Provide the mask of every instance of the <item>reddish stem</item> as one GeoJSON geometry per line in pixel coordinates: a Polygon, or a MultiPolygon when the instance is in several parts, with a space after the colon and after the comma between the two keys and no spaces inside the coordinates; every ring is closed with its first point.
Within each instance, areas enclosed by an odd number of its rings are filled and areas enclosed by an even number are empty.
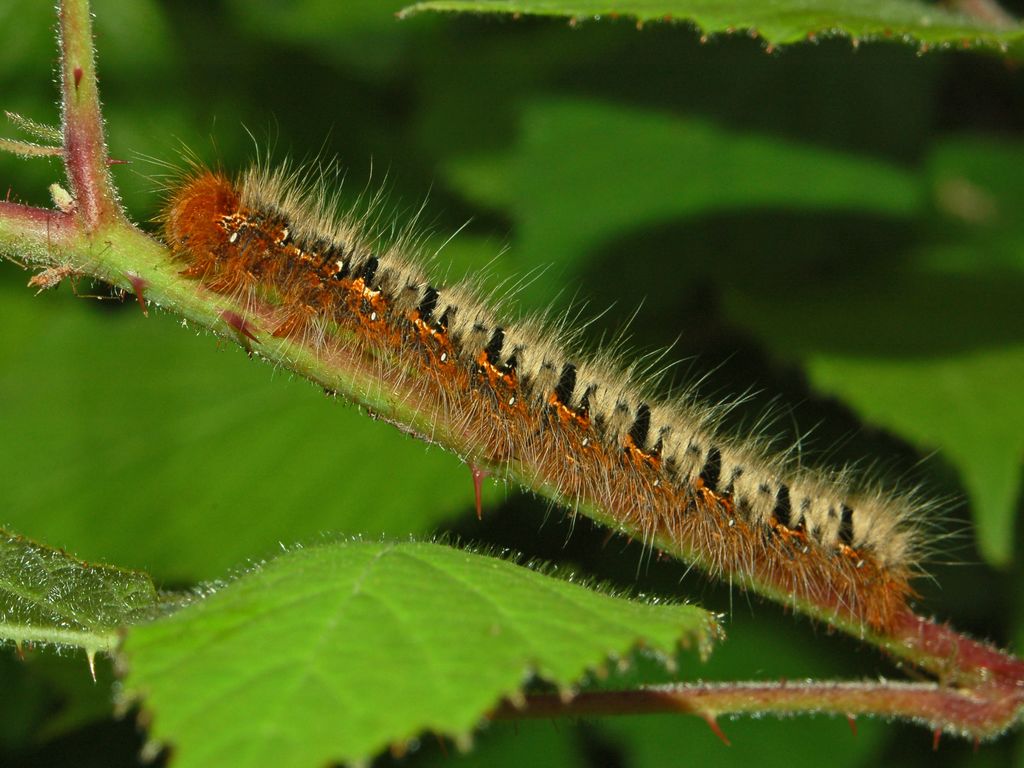
{"type": "MultiPolygon", "coordinates": [[[[937,729],[984,737],[993,736],[1016,722],[1018,713],[1024,706],[1024,662],[989,645],[956,633],[952,628],[907,612],[897,616],[889,634],[861,637],[894,655],[937,676],[942,683],[739,683],[648,688],[632,691],[583,694],[567,703],[556,697],[530,696],[523,710],[504,704],[493,713],[494,717],[548,717],[556,715],[615,714],[650,712],[690,712],[714,723],[716,715],[749,712],[827,712],[843,715],[865,714],[915,719],[937,729]]],[[[62,0],[60,18],[64,161],[77,205],[73,214],[0,201],[0,225],[16,237],[28,239],[41,251],[44,246],[67,244],[73,237],[123,217],[110,179],[95,69],[88,0],[62,0]]],[[[255,339],[254,324],[232,310],[223,310],[220,318],[234,329],[244,345],[255,339]]],[[[129,279],[140,296],[145,278],[133,272],[129,279]]],[[[473,467],[479,511],[479,483],[486,469],[473,467]]]]}
{"type": "Polygon", "coordinates": [[[108,171],[108,158],[97,84],[88,0],[66,0],[60,4],[59,21],[61,50],[62,100],[62,118],[64,141],[64,159],[71,190],[77,202],[78,212],[87,232],[92,232],[102,224],[121,216],[108,171]]]}
{"type": "Polygon", "coordinates": [[[947,625],[923,618],[908,611],[897,617],[897,622],[891,635],[882,639],[883,647],[913,662],[937,676],[944,682],[966,686],[979,685],[995,685],[1024,692],[1024,661],[983,642],[978,641],[959,633],[947,625]]]}
{"type": "Polygon", "coordinates": [[[521,706],[505,701],[489,714],[492,719],[512,719],[670,713],[693,714],[713,724],[718,716],[741,714],[827,714],[851,718],[858,715],[898,718],[926,724],[933,729],[981,738],[993,738],[1015,723],[1024,692],[990,689],[982,696],[976,691],[953,689],[930,683],[882,682],[749,682],[655,686],[625,691],[587,692],[567,700],[556,694],[529,695],[521,706]]]}
{"type": "Polygon", "coordinates": [[[6,228],[14,229],[23,237],[29,238],[39,243],[61,243],[69,236],[75,234],[75,221],[72,215],[60,211],[37,208],[16,203],[0,201],[0,220],[6,228]]]}

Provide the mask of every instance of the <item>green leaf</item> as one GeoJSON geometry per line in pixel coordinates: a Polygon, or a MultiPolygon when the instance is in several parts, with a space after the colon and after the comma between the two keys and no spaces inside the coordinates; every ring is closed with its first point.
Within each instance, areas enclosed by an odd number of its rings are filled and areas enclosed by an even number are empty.
{"type": "Polygon", "coordinates": [[[677,219],[726,210],[783,208],[867,212],[893,217],[909,217],[921,208],[923,186],[908,172],[873,159],[764,136],[734,132],[707,122],[610,104],[575,101],[553,101],[534,104],[525,112],[519,145],[509,158],[472,158],[452,163],[447,170],[451,183],[476,202],[512,212],[517,222],[517,242],[509,260],[520,268],[537,265],[576,263],[593,248],[617,236],[677,219]]]}
{"type": "Polygon", "coordinates": [[[0,755],[6,747],[24,750],[30,746],[65,737],[78,730],[111,718],[111,688],[116,683],[112,662],[104,656],[94,659],[91,669],[87,668],[80,654],[55,653],[48,647],[34,648],[22,645],[20,654],[0,653],[0,689],[5,693],[0,699],[0,755]]]}
{"type": "MultiPolygon", "coordinates": [[[[473,493],[469,472],[454,457],[424,446],[297,379],[287,377],[208,337],[182,331],[179,322],[155,310],[145,319],[134,304],[112,312],[111,303],[72,299],[68,286],[36,298],[25,288],[20,286],[0,286],[7,332],[0,337],[0,417],[6,439],[0,442],[0,464],[14,481],[4,485],[4,523],[34,538],[70,548],[82,557],[144,569],[160,581],[189,583],[218,577],[248,560],[277,550],[279,542],[307,539],[323,531],[399,536],[431,532],[440,522],[472,509],[473,493]]],[[[94,292],[89,284],[79,283],[79,293],[94,292]]]]}
{"type": "Polygon", "coordinates": [[[927,452],[937,449],[958,471],[969,498],[980,551],[990,564],[1007,565],[1014,547],[1013,528],[1020,491],[1024,448],[1024,406],[1019,395],[1024,378],[1024,317],[1019,308],[1024,285],[1024,219],[1017,190],[1024,171],[1024,144],[965,137],[937,146],[928,165],[936,214],[926,223],[931,237],[908,256],[889,253],[867,276],[844,264],[845,284],[836,272],[816,282],[809,279],[771,286],[771,276],[765,275],[761,285],[729,290],[727,297],[727,314],[752,330],[783,357],[802,361],[815,388],[836,396],[855,409],[866,422],[887,428],[927,452]],[[777,301],[784,290],[788,301],[777,301]]]}
{"type": "Polygon", "coordinates": [[[232,0],[227,6],[240,28],[263,38],[273,45],[281,45],[284,40],[300,46],[305,50],[313,49],[329,59],[364,70],[385,69],[392,67],[402,51],[402,35],[412,30],[396,29],[394,14],[403,6],[401,0],[346,0],[343,12],[333,0],[294,0],[286,5],[270,0],[232,0]]]}
{"type": "Polygon", "coordinates": [[[658,605],[613,597],[497,559],[433,544],[340,543],[293,551],[173,615],[131,630],[124,645],[126,695],[141,698],[153,717],[153,739],[173,744],[177,765],[310,766],[369,758],[390,744],[403,743],[426,730],[459,738],[468,733],[502,697],[515,694],[532,673],[566,690],[580,681],[583,675],[642,646],[664,657],[673,656],[680,643],[706,651],[715,630],[714,620],[701,609],[684,605],[658,605]]]}
{"type": "Polygon", "coordinates": [[[171,66],[174,36],[163,6],[155,0],[138,0],[127,6],[112,0],[94,0],[96,30],[101,39],[105,68],[112,72],[122,73],[130,70],[148,78],[151,83],[161,82],[164,78],[173,76],[171,66]]]}
{"type": "Polygon", "coordinates": [[[979,549],[991,564],[1005,566],[1010,562],[1014,547],[1014,514],[1021,489],[1022,458],[1024,454],[1024,412],[1019,401],[1020,382],[1024,382],[1024,346],[928,361],[864,360],[816,357],[806,363],[813,384],[823,391],[835,393],[849,403],[870,423],[882,424],[926,450],[935,447],[958,468],[970,498],[979,549]]]}
{"type": "Polygon", "coordinates": [[[730,746],[724,745],[705,723],[697,718],[674,715],[610,717],[600,723],[600,730],[616,748],[630,755],[629,765],[633,768],[662,768],[667,765],[680,766],[698,763],[691,758],[698,754],[701,768],[790,768],[795,765],[803,766],[826,765],[837,768],[854,768],[875,764],[887,736],[886,725],[861,717],[853,727],[844,719],[820,717],[801,721],[771,717],[731,719],[720,724],[730,746]],[[799,762],[795,762],[792,751],[788,747],[765,749],[766,744],[790,745],[799,742],[799,762]]]}
{"type": "Polygon", "coordinates": [[[993,284],[975,283],[960,279],[941,288],[933,281],[894,283],[882,289],[815,294],[808,292],[794,293],[787,308],[755,295],[732,291],[727,302],[729,315],[753,330],[781,355],[802,361],[815,388],[836,396],[856,410],[866,423],[883,426],[927,452],[937,450],[958,469],[970,499],[980,551],[992,565],[1006,565],[1012,556],[1015,509],[1020,492],[1021,458],[1024,454],[1024,412],[1019,399],[1020,382],[1024,380],[1024,345],[997,346],[1001,336],[1022,331],[1012,316],[1021,281],[1006,284],[1003,291],[993,284]],[[812,317],[817,330],[808,334],[802,327],[812,317]]]}
{"type": "Polygon", "coordinates": [[[820,36],[846,35],[856,40],[890,39],[922,46],[941,47],[987,48],[1005,52],[1010,45],[1017,49],[1024,38],[1024,29],[1009,17],[993,20],[984,20],[948,11],[940,7],[910,0],[779,0],[769,3],[761,0],[568,0],[426,0],[412,5],[403,11],[404,15],[425,11],[517,14],[568,17],[575,20],[625,17],[644,22],[684,21],[694,24],[705,34],[741,31],[755,32],[772,46],[796,43],[820,36]]]}
{"type": "Polygon", "coordinates": [[[153,583],[146,574],[102,565],[87,564],[59,551],[51,549],[0,529],[0,640],[82,647],[90,653],[113,650],[117,643],[117,629],[150,616],[157,606],[157,596],[153,583]]]}

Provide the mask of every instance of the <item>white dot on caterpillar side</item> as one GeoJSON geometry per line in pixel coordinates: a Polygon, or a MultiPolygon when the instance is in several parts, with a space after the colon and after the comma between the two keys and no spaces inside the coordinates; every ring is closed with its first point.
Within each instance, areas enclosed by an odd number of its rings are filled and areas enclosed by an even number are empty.
{"type": "Polygon", "coordinates": [[[229,243],[233,244],[238,240],[239,234],[237,231],[231,234],[229,238],[229,243]]]}
{"type": "Polygon", "coordinates": [[[511,406],[515,404],[516,400],[515,396],[511,396],[508,401],[508,405],[511,406]]]}
{"type": "Polygon", "coordinates": [[[370,320],[372,321],[376,321],[377,319],[377,314],[374,310],[370,316],[370,320]]]}
{"type": "Polygon", "coordinates": [[[660,479],[656,479],[653,484],[653,487],[659,487],[660,485],[660,479]]]}
{"type": "Polygon", "coordinates": [[[440,356],[440,361],[443,363],[447,362],[448,356],[446,352],[442,352],[440,356]]]}
{"type": "Polygon", "coordinates": [[[582,446],[586,448],[589,444],[589,438],[584,438],[582,442],[582,446]]]}

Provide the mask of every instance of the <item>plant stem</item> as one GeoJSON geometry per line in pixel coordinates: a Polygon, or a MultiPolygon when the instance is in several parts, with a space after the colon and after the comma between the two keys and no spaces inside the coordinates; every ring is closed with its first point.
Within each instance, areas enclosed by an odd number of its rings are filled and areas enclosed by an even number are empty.
{"type": "Polygon", "coordinates": [[[76,232],[74,218],[62,212],[36,208],[15,203],[0,202],[0,250],[6,246],[11,249],[19,243],[30,249],[43,243],[63,246],[76,232]]]}
{"type": "Polygon", "coordinates": [[[89,0],[64,0],[60,5],[59,20],[61,55],[62,115],[65,165],[72,193],[77,202],[78,213],[86,231],[93,232],[102,224],[119,218],[121,214],[108,169],[108,159],[97,82],[89,0]]]}
{"type": "MultiPolygon", "coordinates": [[[[41,267],[66,267],[139,294],[196,324],[248,347],[254,339],[260,356],[368,408],[371,414],[472,460],[477,471],[508,477],[570,507],[573,500],[561,499],[538,467],[480,456],[480,450],[466,430],[448,422],[445,411],[421,406],[416,380],[406,378],[406,392],[383,386],[378,372],[382,365],[403,365],[401,360],[366,359],[343,343],[321,347],[293,339],[275,339],[261,331],[270,325],[275,310],[271,306],[218,294],[181,274],[181,267],[164,246],[128,222],[121,211],[110,179],[96,79],[88,0],[63,0],[60,11],[64,160],[76,203],[72,214],[0,202],[0,252],[41,267]]],[[[577,709],[559,714],[583,714],[588,706],[595,712],[655,711],[692,711],[705,716],[729,712],[768,711],[778,713],[818,711],[905,717],[984,738],[1012,725],[1024,707],[1024,661],[907,611],[890,635],[870,633],[820,606],[797,604],[796,608],[937,676],[942,684],[871,683],[743,684],[688,686],[613,694],[588,694],[573,700],[577,709]]],[[[553,712],[558,706],[546,699],[531,699],[526,710],[553,712]]],[[[579,509],[602,521],[601,510],[579,509]]],[[[787,595],[767,595],[787,605],[787,595]]]]}
{"type": "Polygon", "coordinates": [[[67,647],[76,647],[84,649],[89,653],[111,653],[118,647],[120,638],[116,631],[102,632],[62,629],[54,627],[41,627],[4,623],[2,629],[2,639],[18,643],[49,644],[67,647]]]}
{"type": "Polygon", "coordinates": [[[996,737],[1016,720],[1020,699],[1013,695],[985,696],[932,683],[912,683],[881,680],[860,682],[744,682],[654,686],[625,691],[604,691],[583,693],[567,700],[555,694],[528,695],[522,703],[504,702],[490,714],[490,719],[512,719],[669,713],[696,714],[712,724],[721,715],[763,715],[825,714],[850,717],[865,716],[912,720],[938,731],[965,732],[978,739],[996,737]]]}

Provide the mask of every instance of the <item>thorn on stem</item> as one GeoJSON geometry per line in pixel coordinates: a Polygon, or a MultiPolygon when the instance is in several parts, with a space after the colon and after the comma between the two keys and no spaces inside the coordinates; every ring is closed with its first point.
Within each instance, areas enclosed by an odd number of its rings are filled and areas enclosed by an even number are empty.
{"type": "Polygon", "coordinates": [[[722,741],[725,746],[731,746],[731,743],[717,722],[715,716],[708,714],[703,716],[705,721],[716,736],[722,741]]]}
{"type": "Polygon", "coordinates": [[[124,273],[130,282],[144,316],[148,318],[148,309],[144,295],[145,291],[149,284],[147,280],[133,273],[124,273]]]}
{"type": "Polygon", "coordinates": [[[936,728],[933,732],[933,736],[932,751],[937,752],[939,748],[940,741],[942,733],[942,728],[936,728]]]}
{"type": "Polygon", "coordinates": [[[223,310],[220,314],[221,319],[231,327],[235,332],[248,355],[252,357],[253,353],[250,341],[254,342],[258,342],[253,326],[243,317],[231,310],[223,310]]]}
{"type": "Polygon", "coordinates": [[[857,724],[855,716],[851,715],[846,715],[847,719],[852,734],[856,739],[857,733],[857,724]]]}
{"type": "Polygon", "coordinates": [[[470,463],[469,466],[471,470],[473,482],[475,499],[475,507],[478,520],[482,520],[482,481],[491,474],[489,472],[480,468],[475,463],[470,463]]]}
{"type": "Polygon", "coordinates": [[[83,76],[83,70],[81,66],[76,66],[73,71],[74,83],[76,91],[78,89],[83,76]]]}
{"type": "Polygon", "coordinates": [[[94,684],[97,682],[97,678],[95,664],[95,657],[96,651],[88,648],[86,651],[87,660],[92,680],[94,684]]]}
{"type": "Polygon", "coordinates": [[[21,662],[25,662],[25,655],[23,646],[20,640],[15,641],[15,646],[16,654],[21,662]]]}

